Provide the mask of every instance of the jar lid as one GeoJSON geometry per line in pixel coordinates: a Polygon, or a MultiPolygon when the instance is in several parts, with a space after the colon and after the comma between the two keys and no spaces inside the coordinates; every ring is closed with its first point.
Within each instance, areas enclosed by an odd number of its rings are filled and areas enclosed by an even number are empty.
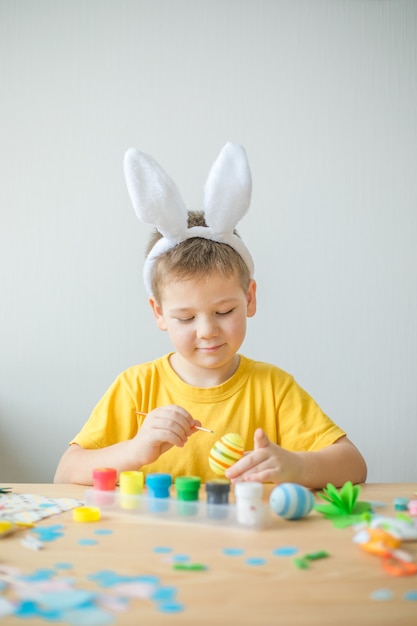
{"type": "Polygon", "coordinates": [[[156,497],[166,497],[168,494],[168,490],[172,483],[172,477],[170,474],[160,473],[155,473],[153,474],[148,474],[146,477],[146,486],[153,491],[156,497]]]}
{"type": "Polygon", "coordinates": [[[261,498],[263,490],[263,484],[258,482],[237,482],[234,486],[235,497],[252,498],[261,498]]]}
{"type": "Polygon", "coordinates": [[[176,489],[187,490],[194,490],[199,488],[201,484],[201,478],[196,476],[180,476],[175,479],[175,485],[176,489]]]}
{"type": "Polygon", "coordinates": [[[218,495],[228,493],[230,492],[230,482],[226,479],[218,478],[220,479],[214,479],[207,482],[205,486],[207,493],[212,493],[218,495]]]}
{"type": "Polygon", "coordinates": [[[101,513],[100,508],[96,507],[81,506],[73,509],[73,520],[77,522],[90,522],[99,521],[101,517],[101,513]]]}

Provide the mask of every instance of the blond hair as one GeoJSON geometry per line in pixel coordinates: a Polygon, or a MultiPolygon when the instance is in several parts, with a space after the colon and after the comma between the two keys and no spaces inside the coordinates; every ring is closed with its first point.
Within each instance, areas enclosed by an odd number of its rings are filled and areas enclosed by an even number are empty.
{"type": "MultiPolygon", "coordinates": [[[[243,290],[246,294],[249,287],[250,279],[250,270],[240,255],[230,245],[199,237],[193,237],[181,242],[160,256],[156,258],[152,273],[152,291],[156,301],[161,302],[161,291],[164,285],[173,280],[198,280],[213,274],[219,274],[228,279],[236,273],[243,290]]],[[[202,212],[188,211],[188,228],[196,226],[207,226],[202,212]]],[[[152,234],[146,252],[146,257],[157,242],[162,236],[156,229],[152,234]]],[[[234,234],[239,234],[234,230],[234,234]]]]}

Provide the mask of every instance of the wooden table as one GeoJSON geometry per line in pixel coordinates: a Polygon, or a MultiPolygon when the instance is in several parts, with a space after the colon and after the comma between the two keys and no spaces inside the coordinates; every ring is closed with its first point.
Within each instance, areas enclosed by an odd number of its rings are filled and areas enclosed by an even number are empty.
{"type": "MultiPolygon", "coordinates": [[[[73,522],[72,511],[42,520],[37,525],[64,524],[64,536],[48,544],[42,550],[34,551],[23,547],[20,542],[22,536],[19,532],[0,541],[0,564],[17,567],[26,574],[40,568],[51,568],[61,562],[72,563],[69,575],[75,578],[77,588],[99,590],[87,577],[100,570],[110,570],[125,575],[155,575],[164,586],[174,586],[177,590],[177,601],[183,605],[183,610],[177,613],[161,613],[152,600],[136,598],[130,601],[128,610],[115,613],[115,624],[136,626],[141,624],[186,625],[290,625],[294,624],[327,625],[363,625],[368,624],[394,626],[417,624],[417,601],[405,600],[404,593],[412,591],[417,592],[417,576],[395,577],[382,570],[380,558],[365,552],[353,540],[353,528],[337,529],[314,510],[305,520],[288,521],[275,517],[272,527],[261,530],[222,528],[186,523],[160,522],[121,512],[103,512],[100,522],[85,524],[73,522]],[[329,552],[329,558],[313,561],[308,569],[298,569],[293,562],[294,557],[275,556],[272,551],[289,545],[298,548],[298,556],[321,550],[329,552]],[[171,555],[187,555],[192,563],[202,563],[208,567],[203,571],[174,571],[170,557],[154,550],[160,546],[170,547],[171,555]],[[79,539],[94,536],[95,529],[109,529],[112,534],[100,536],[96,545],[80,546],[79,539]],[[371,599],[371,594],[380,589],[388,590],[393,597],[385,600],[371,599]],[[231,556],[224,553],[229,547],[244,550],[242,555],[231,556]]],[[[363,486],[359,500],[386,502],[386,507],[377,511],[394,517],[393,498],[398,497],[415,498],[417,484],[368,484],[363,486]]],[[[69,497],[83,499],[85,487],[73,485],[9,484],[15,493],[32,493],[56,498],[69,497]]],[[[31,625],[47,623],[39,619],[24,620],[9,616],[0,621],[10,626],[30,622],[31,625]]],[[[407,542],[402,546],[417,559],[417,542],[407,542]]],[[[266,500],[272,487],[264,486],[266,500]]]]}

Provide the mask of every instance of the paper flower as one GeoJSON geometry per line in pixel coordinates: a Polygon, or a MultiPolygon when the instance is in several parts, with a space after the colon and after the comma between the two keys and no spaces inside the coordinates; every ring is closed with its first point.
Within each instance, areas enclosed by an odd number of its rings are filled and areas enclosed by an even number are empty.
{"type": "Polygon", "coordinates": [[[332,520],[335,526],[340,527],[345,527],[359,522],[363,520],[363,516],[371,511],[371,504],[367,502],[359,502],[358,499],[361,489],[359,485],[354,485],[348,480],[339,491],[334,485],[329,483],[325,489],[318,495],[329,504],[317,504],[314,508],[326,518],[332,520]]]}

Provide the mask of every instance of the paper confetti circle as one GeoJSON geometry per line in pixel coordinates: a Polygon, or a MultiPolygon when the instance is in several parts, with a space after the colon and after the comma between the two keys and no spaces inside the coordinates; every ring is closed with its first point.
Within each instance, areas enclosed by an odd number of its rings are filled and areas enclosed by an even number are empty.
{"type": "Polygon", "coordinates": [[[270,495],[270,505],[272,509],[276,514],[285,519],[294,520],[307,516],[313,508],[314,504],[314,497],[311,491],[301,485],[294,483],[284,483],[274,488],[270,495]]]}
{"type": "Polygon", "coordinates": [[[236,433],[230,433],[225,435],[215,443],[209,454],[209,464],[214,473],[220,476],[224,476],[225,471],[243,456],[244,450],[244,446],[243,441],[240,435],[236,433]]]}

